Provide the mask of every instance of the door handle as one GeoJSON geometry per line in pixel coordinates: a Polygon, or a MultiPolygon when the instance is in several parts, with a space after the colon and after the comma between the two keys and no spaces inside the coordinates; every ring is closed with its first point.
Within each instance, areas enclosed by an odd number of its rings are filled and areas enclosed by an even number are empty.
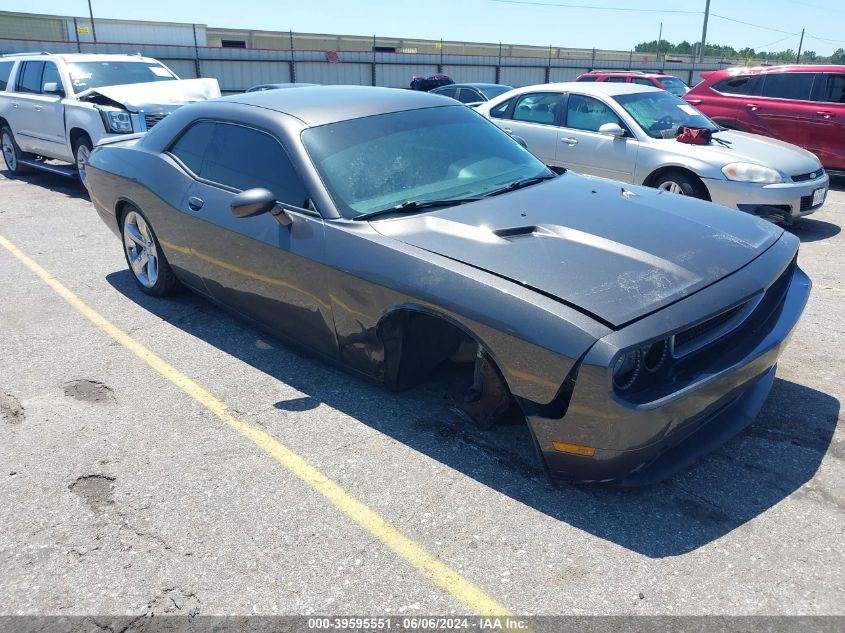
{"type": "Polygon", "coordinates": [[[197,211],[201,209],[205,201],[197,197],[193,196],[188,198],[188,205],[191,210],[197,211]]]}
{"type": "Polygon", "coordinates": [[[512,133],[512,129],[510,128],[502,128],[506,133],[510,134],[512,133]]]}
{"type": "Polygon", "coordinates": [[[692,105],[698,105],[702,103],[702,99],[686,99],[687,102],[692,105]]]}
{"type": "Polygon", "coordinates": [[[821,117],[827,119],[831,118],[834,114],[830,111],[817,111],[816,114],[821,117]]]}
{"type": "Polygon", "coordinates": [[[753,103],[748,103],[744,106],[751,111],[755,111],[758,109],[758,105],[753,103]]]}
{"type": "Polygon", "coordinates": [[[42,111],[43,107],[44,106],[38,105],[36,105],[35,108],[36,111],[42,111]]]}
{"type": "Polygon", "coordinates": [[[571,146],[574,145],[578,144],[578,140],[576,138],[570,137],[564,137],[566,138],[561,138],[561,142],[565,143],[571,146]]]}
{"type": "Polygon", "coordinates": [[[19,107],[19,104],[17,102],[13,102],[11,107],[15,109],[19,107]]]}

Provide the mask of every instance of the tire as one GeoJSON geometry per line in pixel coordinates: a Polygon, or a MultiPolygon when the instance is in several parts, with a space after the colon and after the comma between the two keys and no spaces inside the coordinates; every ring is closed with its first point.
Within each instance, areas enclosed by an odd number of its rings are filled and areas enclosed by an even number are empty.
{"type": "Polygon", "coordinates": [[[22,159],[31,159],[35,157],[31,154],[22,152],[16,142],[13,133],[9,127],[5,126],[0,129],[0,146],[6,166],[9,172],[16,176],[22,174],[32,172],[32,168],[19,162],[22,159]]]}
{"type": "Polygon", "coordinates": [[[681,171],[674,170],[665,172],[659,176],[652,182],[651,186],[658,189],[681,195],[707,200],[709,199],[708,193],[703,183],[696,177],[681,171]]]}
{"type": "Polygon", "coordinates": [[[87,191],[87,179],[85,166],[92,150],[92,143],[90,139],[87,135],[82,135],[74,141],[73,150],[74,161],[77,171],[78,179],[83,186],[87,191]]]}
{"type": "Polygon", "coordinates": [[[128,204],[122,215],[120,225],[125,258],[130,271],[141,290],[150,296],[163,297],[174,294],[181,286],[166,259],[156,235],[147,219],[138,209],[128,204]]]}

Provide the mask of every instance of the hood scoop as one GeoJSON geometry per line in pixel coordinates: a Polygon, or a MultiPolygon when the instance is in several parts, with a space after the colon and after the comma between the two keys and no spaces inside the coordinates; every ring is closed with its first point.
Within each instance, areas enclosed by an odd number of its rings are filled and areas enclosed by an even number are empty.
{"type": "Polygon", "coordinates": [[[539,227],[535,226],[521,226],[497,229],[492,232],[499,237],[505,239],[512,239],[524,237],[530,237],[543,230],[539,227]]]}

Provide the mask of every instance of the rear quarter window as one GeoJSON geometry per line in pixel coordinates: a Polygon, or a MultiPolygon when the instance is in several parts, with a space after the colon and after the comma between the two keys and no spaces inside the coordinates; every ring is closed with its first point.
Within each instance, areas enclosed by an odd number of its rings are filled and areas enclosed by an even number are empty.
{"type": "Polygon", "coordinates": [[[515,97],[507,99],[498,105],[491,108],[490,113],[491,118],[497,118],[501,119],[508,118],[507,113],[510,106],[513,102],[515,98],[515,97]]]}
{"type": "Polygon", "coordinates": [[[577,79],[577,81],[584,82],[596,82],[598,77],[594,76],[585,76],[577,79]]]}
{"type": "Polygon", "coordinates": [[[7,61],[3,62],[0,62],[0,91],[7,91],[8,82],[14,63],[13,61],[7,61]]]}
{"type": "Polygon", "coordinates": [[[727,94],[747,95],[751,93],[756,77],[749,75],[726,78],[713,84],[712,89],[720,93],[727,94]]]}

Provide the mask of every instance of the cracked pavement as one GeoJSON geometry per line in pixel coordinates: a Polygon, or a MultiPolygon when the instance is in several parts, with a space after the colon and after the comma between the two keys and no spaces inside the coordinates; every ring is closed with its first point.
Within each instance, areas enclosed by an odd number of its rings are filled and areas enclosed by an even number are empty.
{"type": "MultiPolygon", "coordinates": [[[[836,181],[825,208],[793,228],[803,241],[799,262],[816,284],[806,311],[781,362],[773,392],[756,423],[722,449],[667,482],[641,490],[549,485],[542,476],[524,427],[516,422],[483,434],[451,412],[442,381],[395,395],[298,353],[191,294],[158,301],[135,290],[119,245],[73,182],[45,174],[12,180],[0,175],[0,232],[94,309],[225,402],[238,416],[278,438],[448,565],[518,614],[845,614],[845,437],[841,428],[845,348],[845,181],[836,181]]],[[[465,608],[266,455],[93,326],[6,251],[0,250],[0,614],[140,616],[151,614],[465,614],[465,608]]]]}

